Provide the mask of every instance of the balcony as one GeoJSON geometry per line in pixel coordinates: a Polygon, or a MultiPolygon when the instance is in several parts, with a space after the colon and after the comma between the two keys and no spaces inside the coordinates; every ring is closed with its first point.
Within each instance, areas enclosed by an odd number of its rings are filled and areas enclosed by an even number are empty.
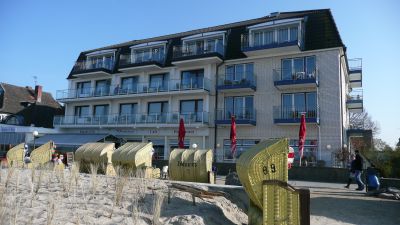
{"type": "Polygon", "coordinates": [[[142,114],[122,115],[116,114],[100,116],[55,116],[53,122],[54,127],[70,128],[83,127],[151,127],[178,127],[180,118],[184,118],[185,126],[190,127],[196,127],[209,124],[209,112],[186,112],[184,113],[174,112],[172,113],[148,114],[142,114]]]}
{"type": "Polygon", "coordinates": [[[173,53],[172,64],[177,65],[185,66],[186,65],[196,66],[222,62],[224,55],[225,47],[222,43],[218,43],[212,48],[206,48],[202,46],[200,47],[193,47],[185,45],[175,46],[173,48],[173,53]]]}
{"type": "Polygon", "coordinates": [[[230,125],[231,123],[231,116],[235,116],[236,121],[235,119],[237,125],[256,125],[256,109],[252,109],[248,108],[250,109],[237,109],[238,112],[235,114],[231,113],[231,112],[224,109],[218,109],[217,112],[217,118],[215,122],[216,124],[223,125],[230,125]]]}
{"type": "Polygon", "coordinates": [[[191,94],[202,93],[210,91],[210,80],[205,78],[201,79],[185,80],[171,80],[167,82],[161,83],[139,83],[125,87],[120,87],[119,85],[96,88],[72,89],[62,90],[56,91],[56,99],[60,101],[66,102],[88,100],[93,100],[94,98],[109,99],[115,98],[142,97],[170,94],[191,94]]]}
{"type": "Polygon", "coordinates": [[[363,90],[361,89],[355,89],[351,91],[347,96],[346,104],[348,109],[353,112],[363,112],[363,90]]]}
{"type": "Polygon", "coordinates": [[[362,86],[362,59],[360,58],[356,58],[358,59],[350,59],[348,60],[349,66],[349,84],[350,88],[361,88],[362,86]]]}
{"type": "Polygon", "coordinates": [[[246,74],[248,75],[244,76],[240,79],[234,80],[236,79],[231,79],[235,76],[231,75],[221,75],[218,79],[217,90],[221,92],[234,91],[256,91],[256,78],[254,74],[246,74]]]}
{"type": "Polygon", "coordinates": [[[135,54],[121,54],[120,57],[119,66],[119,70],[125,72],[129,73],[136,72],[143,72],[156,69],[161,69],[161,68],[164,63],[164,54],[154,55],[150,55],[146,58],[140,58],[135,56],[135,54]]]}
{"type": "Polygon", "coordinates": [[[274,106],[273,108],[273,112],[274,124],[288,125],[295,124],[299,124],[301,119],[301,115],[304,113],[306,121],[306,123],[314,123],[319,124],[319,107],[315,107],[307,110],[303,108],[289,107],[278,106],[274,106]]]}
{"type": "Polygon", "coordinates": [[[273,72],[274,83],[275,87],[279,89],[280,90],[286,90],[296,88],[314,88],[318,86],[318,71],[317,69],[307,72],[292,72],[292,70],[276,69],[274,69],[273,72]]]}
{"type": "Polygon", "coordinates": [[[267,44],[268,43],[255,43],[254,38],[252,39],[250,35],[248,34],[242,34],[241,39],[241,48],[243,53],[247,56],[251,56],[272,55],[280,54],[284,53],[287,54],[300,52],[301,48],[301,44],[300,40],[296,40],[283,42],[279,42],[275,40],[267,44]]]}
{"type": "Polygon", "coordinates": [[[90,60],[82,60],[76,62],[71,73],[72,74],[76,77],[95,77],[101,75],[110,75],[114,68],[115,61],[114,60],[110,60],[98,61],[97,62],[90,60]]]}

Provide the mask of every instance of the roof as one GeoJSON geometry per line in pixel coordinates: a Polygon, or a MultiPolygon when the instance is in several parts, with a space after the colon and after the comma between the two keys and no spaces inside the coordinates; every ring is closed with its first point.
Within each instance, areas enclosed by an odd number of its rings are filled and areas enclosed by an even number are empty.
{"type": "MultiPolygon", "coordinates": [[[[245,58],[246,56],[241,52],[240,48],[241,34],[245,33],[247,27],[258,24],[272,21],[286,19],[305,18],[306,23],[305,28],[305,36],[304,51],[336,47],[345,47],[342,41],[332,15],[330,9],[321,9],[317,10],[296,11],[290,12],[282,12],[275,16],[266,16],[258,18],[216,26],[199,29],[178,33],[149,38],[138,40],[134,40],[82,52],[77,60],[81,60],[85,59],[86,54],[97,51],[112,49],[119,49],[117,53],[128,51],[129,47],[135,45],[151,42],[166,41],[173,45],[179,45],[181,40],[185,37],[203,33],[221,31],[229,31],[227,43],[230,47],[226,53],[225,59],[245,58]]],[[[69,79],[73,79],[72,70],[68,78],[69,79]]],[[[170,63],[166,61],[166,65],[170,65],[170,63]]],[[[112,72],[118,72],[116,69],[112,72]]]]}
{"type": "MultiPolygon", "coordinates": [[[[0,83],[1,87],[4,91],[2,96],[3,98],[1,102],[3,103],[0,106],[0,113],[16,114],[21,111],[27,108],[20,104],[22,102],[30,102],[35,103],[35,90],[30,87],[22,87],[9,84],[5,83],[0,83]]],[[[42,92],[42,99],[40,103],[37,103],[37,105],[46,106],[57,109],[61,109],[61,105],[55,100],[49,92],[42,92]]]]}
{"type": "MultiPolygon", "coordinates": [[[[46,135],[41,137],[35,140],[35,144],[37,145],[41,145],[46,143],[49,141],[53,141],[56,145],[61,147],[61,146],[65,147],[70,146],[80,146],[87,143],[91,142],[95,142],[103,140],[109,136],[111,136],[108,134],[48,134],[46,135]]],[[[31,141],[30,144],[33,144],[33,141],[31,141]]]]}

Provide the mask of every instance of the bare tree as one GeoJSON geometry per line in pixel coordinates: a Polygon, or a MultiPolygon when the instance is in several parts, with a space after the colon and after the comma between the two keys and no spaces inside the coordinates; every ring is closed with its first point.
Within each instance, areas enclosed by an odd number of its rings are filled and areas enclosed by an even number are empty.
{"type": "Polygon", "coordinates": [[[372,130],[373,134],[374,135],[378,134],[380,130],[380,126],[379,126],[378,122],[372,120],[372,119],[368,113],[368,112],[364,110],[364,111],[360,113],[350,112],[349,117],[350,127],[354,129],[359,129],[372,130]]]}

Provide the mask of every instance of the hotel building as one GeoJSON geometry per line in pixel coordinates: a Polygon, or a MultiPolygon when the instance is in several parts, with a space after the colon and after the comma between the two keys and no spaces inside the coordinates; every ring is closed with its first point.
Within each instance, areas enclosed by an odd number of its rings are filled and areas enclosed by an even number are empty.
{"type": "Polygon", "coordinates": [[[298,134],[301,114],[305,114],[307,125],[307,134],[304,154],[312,164],[322,159],[328,167],[332,164],[332,152],[348,144],[349,111],[363,111],[362,88],[362,69],[360,60],[349,60],[346,55],[346,48],[342,41],[330,9],[274,13],[264,17],[174,34],[123,43],[82,52],[79,56],[68,77],[68,89],[57,91],[56,98],[65,104],[65,115],[54,118],[54,125],[66,133],[108,133],[129,141],[153,141],[156,159],[168,159],[169,152],[177,146],[179,119],[184,118],[186,130],[185,146],[191,146],[194,142],[201,148],[215,149],[216,162],[234,162],[230,152],[230,118],[234,114],[237,125],[237,156],[253,145],[264,139],[286,137],[290,139],[290,145],[297,149],[298,134]]]}

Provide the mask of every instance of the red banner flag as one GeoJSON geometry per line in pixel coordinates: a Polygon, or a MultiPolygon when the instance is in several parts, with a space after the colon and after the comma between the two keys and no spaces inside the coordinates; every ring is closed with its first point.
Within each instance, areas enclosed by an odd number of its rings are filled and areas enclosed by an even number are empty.
{"type": "Polygon", "coordinates": [[[301,160],[303,156],[304,147],[306,136],[306,123],[305,116],[303,113],[301,116],[301,120],[299,134],[299,141],[298,145],[300,158],[300,167],[301,165],[301,160]]]}
{"type": "Polygon", "coordinates": [[[184,141],[186,130],[185,131],[184,121],[182,117],[180,120],[179,126],[178,137],[178,147],[182,149],[184,148],[184,141]]]}
{"type": "Polygon", "coordinates": [[[237,144],[236,135],[236,125],[235,118],[233,115],[231,118],[231,127],[230,134],[231,148],[231,152],[233,159],[236,151],[236,142],[237,144]]]}

